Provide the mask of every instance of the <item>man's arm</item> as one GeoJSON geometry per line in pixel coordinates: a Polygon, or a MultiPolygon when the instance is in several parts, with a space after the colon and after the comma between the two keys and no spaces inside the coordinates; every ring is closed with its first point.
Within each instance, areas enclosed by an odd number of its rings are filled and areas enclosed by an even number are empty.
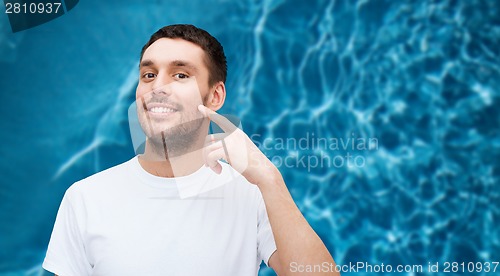
{"type": "MultiPolygon", "coordinates": [[[[329,268],[334,268],[335,264],[333,259],[329,252],[321,240],[308,223],[294,202],[286,186],[282,177],[277,168],[273,166],[269,168],[269,173],[263,173],[267,178],[260,183],[256,183],[262,193],[276,244],[278,250],[270,257],[269,264],[279,276],[291,274],[292,270],[291,265],[293,263],[306,266],[321,265],[326,262],[329,268]]],[[[341,275],[329,269],[327,274],[334,275],[341,275]]],[[[303,272],[307,275],[315,275],[310,272],[303,272]]],[[[292,275],[300,275],[298,271],[292,275]]]]}

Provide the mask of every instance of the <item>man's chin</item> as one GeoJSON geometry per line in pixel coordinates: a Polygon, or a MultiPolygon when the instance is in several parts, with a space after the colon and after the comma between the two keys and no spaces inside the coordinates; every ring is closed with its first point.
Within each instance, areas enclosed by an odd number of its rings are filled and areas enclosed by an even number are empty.
{"type": "Polygon", "coordinates": [[[180,131],[179,126],[178,128],[176,124],[164,122],[160,124],[152,124],[152,131],[151,136],[155,136],[167,138],[173,135],[177,132],[177,133],[180,131]]]}
{"type": "Polygon", "coordinates": [[[147,131],[146,135],[152,147],[163,152],[167,149],[169,156],[180,155],[196,149],[193,149],[195,142],[199,140],[200,136],[204,135],[202,132],[203,118],[173,126],[162,124],[161,127],[157,125],[152,125],[154,132],[147,131]]]}
{"type": "Polygon", "coordinates": [[[197,119],[191,121],[180,123],[177,121],[173,121],[151,122],[152,132],[153,136],[158,136],[162,137],[166,139],[184,138],[187,136],[197,135],[201,127],[203,122],[203,118],[197,119]]]}

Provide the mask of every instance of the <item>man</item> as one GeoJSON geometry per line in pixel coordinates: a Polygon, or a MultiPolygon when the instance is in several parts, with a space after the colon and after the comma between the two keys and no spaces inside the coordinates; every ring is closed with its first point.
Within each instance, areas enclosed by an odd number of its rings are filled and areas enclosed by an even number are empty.
{"type": "Polygon", "coordinates": [[[171,25],[157,31],[143,48],[141,53],[139,82],[136,92],[138,118],[147,137],[144,153],[124,163],[89,177],[74,184],[67,190],[60,207],[43,267],[47,270],[60,275],[257,275],[261,260],[274,269],[279,276],[291,274],[291,266],[334,265],[331,255],[295,205],[278,170],[245,134],[224,117],[216,113],[225,102],[226,59],[221,44],[208,33],[191,25],[171,25]],[[210,120],[220,126],[224,133],[208,135],[210,120]]]}

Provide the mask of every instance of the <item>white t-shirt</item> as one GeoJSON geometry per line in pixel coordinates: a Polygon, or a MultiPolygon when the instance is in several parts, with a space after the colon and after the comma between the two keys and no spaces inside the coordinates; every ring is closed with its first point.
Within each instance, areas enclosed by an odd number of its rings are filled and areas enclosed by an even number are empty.
{"type": "Polygon", "coordinates": [[[276,249],[275,243],[262,196],[258,187],[250,183],[225,162],[220,176],[204,166],[189,176],[173,178],[164,178],[151,175],[140,166],[138,157],[75,183],[66,191],[59,209],[43,266],[47,270],[61,276],[98,275],[122,276],[131,275],[215,275],[257,275],[262,260],[267,264],[269,258],[276,249]]]}

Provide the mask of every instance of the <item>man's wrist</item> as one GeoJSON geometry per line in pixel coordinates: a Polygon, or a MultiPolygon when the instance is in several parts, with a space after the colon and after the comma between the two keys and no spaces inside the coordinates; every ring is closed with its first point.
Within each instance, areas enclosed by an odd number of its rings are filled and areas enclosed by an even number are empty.
{"type": "Polygon", "coordinates": [[[264,188],[273,186],[281,184],[283,181],[282,175],[278,169],[273,163],[269,162],[270,164],[269,166],[265,166],[259,170],[259,176],[256,180],[256,185],[260,188],[264,188]]]}

